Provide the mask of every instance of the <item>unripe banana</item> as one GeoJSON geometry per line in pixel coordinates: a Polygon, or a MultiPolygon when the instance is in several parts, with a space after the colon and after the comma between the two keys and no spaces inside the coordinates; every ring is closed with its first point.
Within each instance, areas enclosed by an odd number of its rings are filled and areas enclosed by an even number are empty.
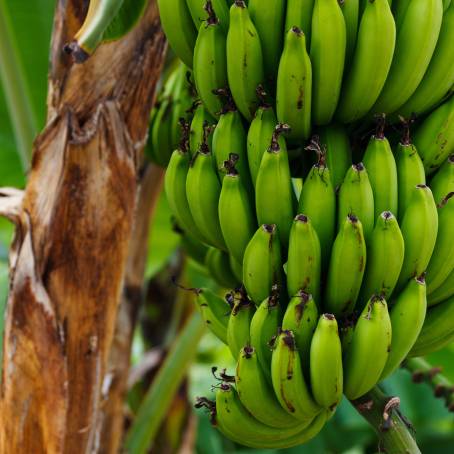
{"type": "Polygon", "coordinates": [[[363,164],[359,163],[350,167],[340,188],[338,204],[338,228],[340,229],[346,218],[350,213],[358,218],[362,225],[365,239],[367,243],[373,231],[375,221],[374,214],[374,202],[373,191],[369,179],[367,170],[363,164]]]}
{"type": "Polygon", "coordinates": [[[454,225],[454,192],[450,192],[438,207],[438,232],[435,247],[427,269],[426,279],[427,283],[427,291],[428,295],[432,294],[436,289],[440,287],[454,268],[454,243],[453,239],[454,225]]]}
{"type": "MultiPolygon", "coordinates": [[[[192,17],[195,26],[198,31],[200,28],[206,18],[206,0],[186,0],[187,5],[192,17]]],[[[219,19],[219,23],[225,33],[227,32],[229,24],[229,11],[228,6],[225,0],[211,0],[210,8],[215,14],[219,19]]]]}
{"type": "Polygon", "coordinates": [[[404,244],[404,240],[397,221],[391,212],[385,211],[379,216],[368,246],[367,255],[367,261],[365,273],[359,299],[360,303],[365,304],[374,294],[381,295],[388,301],[395,287],[403,265],[405,248],[404,244]]]}
{"type": "Polygon", "coordinates": [[[212,142],[213,136],[212,132],[213,128],[214,120],[206,109],[201,103],[196,106],[190,128],[189,145],[190,152],[192,158],[196,155],[203,144],[205,135],[207,135],[206,140],[208,145],[208,149],[212,151],[212,142]]]}
{"type": "Polygon", "coordinates": [[[373,297],[362,312],[356,324],[351,342],[345,354],[344,369],[344,393],[348,399],[354,400],[360,397],[372,389],[379,380],[388,358],[392,335],[392,329],[391,322],[388,311],[386,301],[380,297],[373,297]]]}
{"type": "Polygon", "coordinates": [[[158,0],[158,4],[160,20],[164,31],[172,49],[175,53],[188,67],[192,68],[193,60],[193,52],[197,35],[197,31],[194,25],[188,8],[185,0],[158,0]]]}
{"type": "Polygon", "coordinates": [[[310,41],[313,9],[315,0],[287,0],[286,18],[284,32],[284,37],[292,27],[297,27],[302,30],[306,38],[306,43],[307,49],[310,49],[310,41]]]}
{"type": "Polygon", "coordinates": [[[236,105],[244,117],[249,121],[251,121],[258,106],[258,97],[256,91],[258,86],[264,82],[264,73],[262,48],[259,36],[256,28],[251,20],[248,10],[244,1],[236,0],[230,8],[230,25],[227,37],[227,66],[229,86],[236,105]]]}
{"type": "Polygon", "coordinates": [[[376,219],[385,211],[389,211],[397,216],[398,210],[398,182],[396,162],[387,138],[383,135],[383,129],[378,128],[376,133],[370,140],[363,159],[363,162],[366,168],[373,193],[374,203],[374,219],[376,219]]]}
{"type": "Polygon", "coordinates": [[[454,296],[451,297],[434,307],[428,309],[423,327],[419,336],[408,356],[411,357],[424,356],[428,354],[439,350],[450,344],[454,341],[454,296]]]}
{"type": "Polygon", "coordinates": [[[243,275],[242,262],[238,262],[231,254],[230,256],[230,266],[233,273],[235,277],[238,281],[242,281],[243,275]]]}
{"type": "Polygon", "coordinates": [[[263,155],[269,146],[274,132],[277,121],[274,111],[270,105],[263,105],[258,108],[248,130],[247,141],[247,151],[249,168],[253,185],[255,186],[258,173],[263,155]]]}
{"type": "Polygon", "coordinates": [[[260,304],[264,300],[271,294],[271,290],[274,285],[278,285],[280,289],[283,281],[283,272],[281,254],[281,248],[276,225],[261,225],[256,232],[249,243],[244,253],[243,266],[243,281],[249,296],[256,304],[260,304]]]}
{"type": "Polygon", "coordinates": [[[392,328],[392,338],[390,352],[384,369],[381,375],[380,380],[384,379],[395,371],[406,357],[415,343],[420,333],[423,326],[427,308],[426,289],[425,281],[423,276],[410,281],[402,292],[398,295],[397,299],[391,307],[390,316],[392,328]]]}
{"type": "Polygon", "coordinates": [[[231,269],[229,255],[225,252],[213,247],[210,247],[205,258],[205,265],[210,275],[219,286],[230,289],[237,287],[240,283],[234,275],[231,269]]]}
{"type": "Polygon", "coordinates": [[[392,6],[392,10],[395,20],[397,29],[400,29],[406,13],[409,6],[412,0],[396,0],[392,6]]]}
{"type": "Polygon", "coordinates": [[[452,97],[433,112],[426,118],[416,131],[414,135],[414,142],[420,153],[424,166],[425,171],[429,175],[435,171],[447,158],[450,154],[454,152],[454,97],[452,97]]]}
{"type": "Polygon", "coordinates": [[[239,399],[244,406],[258,421],[271,427],[276,427],[284,429],[297,426],[301,426],[301,422],[296,419],[283,410],[276,398],[273,390],[268,383],[262,371],[256,350],[253,347],[247,346],[241,350],[238,361],[236,370],[235,381],[239,399]]]}
{"type": "Polygon", "coordinates": [[[357,40],[358,29],[359,15],[359,0],[340,0],[339,2],[344,18],[346,26],[346,53],[345,60],[346,64],[350,64],[356,46],[357,40]]]}
{"type": "Polygon", "coordinates": [[[212,2],[207,2],[206,6],[208,14],[208,18],[200,27],[194,51],[194,76],[197,92],[204,105],[213,117],[218,116],[222,108],[222,103],[220,97],[216,94],[216,90],[223,89],[228,86],[227,73],[226,40],[226,35],[216,14],[213,9],[212,2]]]}
{"type": "MultiPolygon", "coordinates": [[[[283,408],[290,414],[302,422],[309,421],[322,410],[314,401],[303,376],[301,360],[296,348],[295,339],[291,331],[283,331],[276,339],[272,356],[272,367],[271,365],[273,387],[278,400],[283,408]]],[[[305,361],[309,361],[309,356],[305,361]]]]}
{"type": "Polygon", "coordinates": [[[325,310],[333,314],[337,317],[347,315],[353,311],[360,290],[366,264],[366,246],[361,222],[353,215],[348,215],[341,227],[333,246],[329,267],[326,289],[325,300],[325,310]]]}
{"type": "Polygon", "coordinates": [[[448,277],[445,280],[437,289],[428,296],[428,305],[433,306],[439,304],[453,295],[454,295],[454,270],[452,270],[448,277]]]}
{"type": "Polygon", "coordinates": [[[293,190],[287,150],[284,140],[280,138],[280,134],[288,130],[288,125],[278,125],[273,136],[270,147],[263,155],[256,181],[256,211],[259,224],[276,224],[278,229],[279,236],[282,247],[287,251],[290,230],[294,214],[294,203],[295,195],[293,190]]]}
{"type": "Polygon", "coordinates": [[[421,82],[409,100],[399,109],[399,113],[404,116],[408,116],[414,113],[418,115],[425,113],[437,104],[448,92],[454,83],[454,65],[451,64],[454,60],[454,4],[452,3],[443,16],[442,24],[436,47],[428,68],[421,82]]]}
{"type": "Polygon", "coordinates": [[[276,71],[282,51],[283,45],[283,32],[285,18],[286,6],[286,0],[250,0],[248,6],[251,19],[257,29],[260,39],[263,55],[263,61],[266,81],[273,88],[276,81],[276,71]]]}
{"type": "Polygon", "coordinates": [[[317,125],[325,125],[330,123],[338,103],[342,81],[346,48],[346,27],[343,15],[337,0],[315,0],[313,12],[312,23],[310,57],[312,64],[312,78],[313,82],[312,99],[312,122],[317,125]]]}
{"type": "Polygon", "coordinates": [[[448,158],[436,173],[433,177],[430,182],[430,186],[436,203],[438,204],[442,202],[446,195],[454,191],[454,155],[448,156],[448,158]]]}
{"type": "Polygon", "coordinates": [[[301,290],[312,295],[316,301],[320,301],[321,280],[321,257],[320,242],[316,232],[310,220],[306,215],[300,214],[294,220],[290,233],[287,267],[287,289],[290,296],[296,295],[301,290]]]}
{"type": "MultiPolygon", "coordinates": [[[[368,1],[360,23],[358,38],[351,66],[345,78],[336,115],[337,119],[344,123],[350,123],[366,115],[377,100],[386,81],[393,57],[396,38],[396,32],[394,20],[387,0],[376,0],[372,2],[368,1]]],[[[349,0],[345,1],[344,9],[348,5],[349,0]]],[[[347,33],[347,45],[349,34],[347,33]]]]}
{"type": "Polygon", "coordinates": [[[335,317],[331,314],[323,314],[319,320],[311,342],[310,355],[310,365],[311,387],[315,401],[321,406],[328,409],[334,409],[339,403],[342,397],[343,383],[342,349],[338,331],[338,326],[335,317]]]}
{"type": "Polygon", "coordinates": [[[372,113],[384,113],[389,114],[398,110],[412,95],[421,81],[428,67],[436,45],[440,30],[443,15],[442,0],[413,0],[408,5],[400,26],[398,25],[395,51],[391,67],[385,84],[378,99],[372,109],[372,113]]]}
{"type": "Polygon", "coordinates": [[[204,244],[199,241],[192,235],[189,232],[182,230],[176,222],[172,227],[173,231],[180,235],[180,245],[182,249],[186,256],[194,261],[198,266],[204,267],[206,255],[208,251],[208,247],[204,244]]]}
{"type": "Polygon", "coordinates": [[[418,185],[414,188],[412,197],[404,215],[401,225],[401,229],[405,244],[405,252],[403,266],[396,287],[396,291],[402,289],[412,277],[421,275],[426,270],[432,255],[436,242],[438,227],[438,215],[437,210],[432,193],[429,187],[425,185],[418,185]]]}
{"type": "Polygon", "coordinates": [[[311,128],[311,105],[312,75],[311,62],[306,50],[305,35],[298,27],[292,27],[287,33],[285,41],[285,46],[280,60],[277,81],[276,106],[278,120],[289,125],[291,129],[289,135],[289,139],[296,140],[305,140],[310,136],[311,128]]]}

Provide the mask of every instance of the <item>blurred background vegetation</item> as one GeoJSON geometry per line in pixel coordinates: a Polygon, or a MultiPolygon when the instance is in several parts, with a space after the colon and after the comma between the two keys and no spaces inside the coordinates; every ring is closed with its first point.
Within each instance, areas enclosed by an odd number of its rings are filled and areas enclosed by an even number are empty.
{"type": "MultiPolygon", "coordinates": [[[[153,352],[166,350],[174,333],[175,317],[181,317],[182,309],[179,305],[187,304],[187,298],[175,298],[176,291],[164,291],[171,287],[171,277],[181,262],[178,234],[173,231],[170,213],[164,194],[161,195],[150,234],[146,274],[148,284],[147,299],[135,337],[132,360],[136,371],[143,369],[144,358],[151,357],[153,352]]],[[[210,372],[211,366],[226,367],[232,371],[233,361],[227,348],[210,334],[206,332],[198,346],[196,359],[188,371],[188,380],[181,389],[183,403],[180,407],[174,402],[159,437],[166,439],[164,444],[157,443],[153,452],[172,452],[179,443],[183,425],[190,419],[196,422],[196,453],[201,454],[254,452],[258,453],[275,452],[252,450],[236,446],[211,427],[207,414],[193,409],[194,398],[201,395],[212,396],[211,387],[216,382],[210,372]]],[[[25,91],[37,133],[45,126],[48,54],[55,0],[0,0],[0,17],[9,22],[15,53],[24,75],[25,91]]],[[[442,401],[436,399],[431,388],[425,384],[413,384],[409,372],[402,369],[384,383],[385,392],[401,397],[401,410],[414,425],[421,451],[433,454],[454,452],[454,414],[447,411],[442,401]]],[[[373,453],[377,451],[376,439],[372,431],[345,399],[337,413],[320,435],[308,445],[283,451],[287,453],[373,453]]],[[[0,87],[0,186],[25,187],[26,167],[21,161],[12,121],[12,116],[5,95],[13,88],[3,83],[0,87]]],[[[12,226],[0,218],[0,312],[4,313],[8,289],[8,275],[7,254],[12,235],[12,226]]],[[[145,374],[139,374],[131,388],[128,402],[131,418],[143,400],[147,387],[152,380],[155,364],[151,361],[150,369],[145,368],[145,374]]],[[[454,345],[430,356],[428,360],[434,365],[442,367],[445,375],[454,382],[454,345]]],[[[180,276],[188,286],[214,286],[201,267],[189,261],[185,266],[184,276],[180,276]]],[[[0,27],[0,41],[5,42],[5,28],[0,27]]],[[[0,334],[3,329],[3,315],[0,319],[0,334]]],[[[0,67],[8,63],[0,60],[0,67]]]]}

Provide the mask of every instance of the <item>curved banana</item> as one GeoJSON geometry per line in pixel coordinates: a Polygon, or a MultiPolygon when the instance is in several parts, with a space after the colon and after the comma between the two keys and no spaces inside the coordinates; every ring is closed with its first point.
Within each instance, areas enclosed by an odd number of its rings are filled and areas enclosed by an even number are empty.
{"type": "Polygon", "coordinates": [[[427,308],[426,289],[425,281],[423,275],[410,281],[405,289],[399,294],[390,311],[390,316],[392,328],[392,338],[390,352],[384,369],[379,380],[382,380],[393,373],[400,365],[412,348],[416,341],[420,333],[424,323],[427,308]]]}
{"type": "Polygon", "coordinates": [[[316,232],[310,220],[306,215],[300,214],[294,220],[290,233],[287,266],[287,286],[288,294],[292,296],[297,294],[301,290],[312,295],[316,301],[320,301],[321,279],[321,255],[320,242],[316,232]]]}
{"type": "Polygon", "coordinates": [[[346,218],[350,214],[356,216],[360,221],[362,225],[365,239],[367,243],[373,231],[375,221],[374,200],[373,192],[367,171],[362,162],[351,166],[347,172],[344,180],[340,187],[338,202],[338,228],[340,229],[346,218]]]}
{"type": "Polygon", "coordinates": [[[426,270],[432,255],[436,242],[438,227],[438,215],[437,210],[432,193],[429,187],[425,185],[417,185],[413,190],[412,197],[406,210],[401,225],[401,229],[405,245],[405,253],[402,268],[396,287],[396,291],[402,289],[412,277],[421,275],[426,270]]]}
{"type": "MultiPolygon", "coordinates": [[[[198,31],[200,28],[206,18],[207,0],[186,0],[187,5],[189,10],[195,26],[198,31]]],[[[219,19],[219,23],[225,33],[227,32],[229,25],[229,8],[225,0],[211,0],[209,8],[219,19]]]]}
{"type": "Polygon", "coordinates": [[[194,26],[190,13],[185,0],[158,0],[158,5],[161,24],[172,49],[179,58],[191,69],[193,65],[193,52],[197,36],[197,30],[194,26]]]}
{"type": "Polygon", "coordinates": [[[393,14],[395,19],[397,29],[400,29],[409,5],[410,4],[412,0],[397,0],[391,5],[393,14]]]}
{"type": "Polygon", "coordinates": [[[306,50],[305,35],[298,27],[292,27],[287,33],[285,40],[285,46],[280,59],[277,80],[276,105],[277,117],[279,122],[288,124],[291,129],[288,137],[292,140],[305,140],[310,136],[311,128],[311,107],[312,75],[311,62],[306,50]]]}
{"type": "Polygon", "coordinates": [[[310,49],[310,41],[312,22],[312,14],[315,0],[287,0],[286,18],[285,22],[284,37],[292,27],[297,27],[302,30],[306,38],[306,43],[307,49],[310,49]]]}
{"type": "Polygon", "coordinates": [[[208,149],[212,151],[212,143],[213,135],[212,131],[214,123],[214,120],[209,113],[203,104],[200,103],[196,106],[190,127],[189,146],[191,156],[193,159],[203,145],[205,138],[208,145],[208,149]]]}
{"type": "Polygon", "coordinates": [[[448,193],[454,192],[454,154],[448,157],[448,158],[436,173],[433,177],[430,182],[430,186],[436,203],[440,204],[448,193]]]}
{"type": "Polygon", "coordinates": [[[208,246],[207,246],[198,240],[190,233],[181,229],[178,225],[174,225],[172,229],[180,235],[181,239],[180,245],[185,254],[199,265],[204,266],[205,262],[206,255],[208,251],[208,246]]]}
{"type": "Polygon", "coordinates": [[[396,111],[412,96],[422,79],[428,67],[435,49],[441,26],[443,13],[442,0],[412,0],[409,4],[403,17],[401,25],[397,27],[396,45],[392,64],[385,84],[378,99],[372,109],[372,113],[383,113],[390,114],[396,111]]]}
{"type": "Polygon", "coordinates": [[[437,289],[428,296],[428,306],[433,306],[439,304],[445,300],[449,298],[454,295],[454,270],[452,270],[448,277],[445,280],[437,289]]]}
{"type": "Polygon", "coordinates": [[[216,282],[219,286],[230,289],[236,288],[240,283],[231,270],[229,255],[225,252],[214,247],[210,247],[205,258],[205,265],[210,275],[216,282]]]}
{"type": "Polygon", "coordinates": [[[356,47],[357,45],[358,23],[359,21],[359,8],[360,0],[340,0],[339,2],[344,18],[346,26],[346,52],[345,59],[346,65],[350,63],[356,47]]]}
{"type": "Polygon", "coordinates": [[[283,272],[281,254],[281,248],[276,225],[265,225],[260,226],[252,238],[245,250],[243,262],[243,281],[249,296],[256,304],[260,304],[264,300],[271,294],[271,290],[274,285],[281,286],[283,279],[283,272]]]}
{"type": "Polygon", "coordinates": [[[310,367],[311,385],[312,393],[316,402],[323,407],[332,410],[338,405],[342,397],[343,386],[342,348],[338,330],[338,326],[335,317],[331,314],[323,314],[320,318],[313,336],[310,349],[310,367]]]}
{"type": "Polygon", "coordinates": [[[229,86],[235,103],[242,114],[249,121],[251,121],[258,106],[257,87],[264,82],[265,77],[264,73],[262,48],[259,36],[257,30],[250,17],[248,9],[244,1],[236,0],[230,8],[230,24],[227,36],[227,67],[229,86]]]}
{"type": "Polygon", "coordinates": [[[317,125],[325,125],[330,123],[336,109],[341,89],[346,49],[346,24],[341,10],[337,0],[315,0],[312,19],[310,57],[312,64],[312,79],[313,83],[312,98],[312,122],[317,125]]]}
{"type": "Polygon", "coordinates": [[[366,264],[366,247],[362,225],[358,218],[352,215],[348,215],[341,227],[333,245],[329,267],[327,282],[325,292],[324,306],[326,311],[333,314],[337,317],[347,315],[353,311],[360,290],[366,264]]]}
{"type": "Polygon", "coordinates": [[[239,262],[231,255],[230,256],[230,266],[233,273],[235,277],[238,281],[242,281],[243,275],[242,262],[243,261],[239,262]]]}
{"type": "Polygon", "coordinates": [[[392,337],[392,329],[391,322],[386,302],[382,297],[373,297],[366,306],[358,320],[354,330],[352,339],[345,354],[344,365],[344,393],[348,399],[354,400],[360,397],[372,389],[379,380],[388,358],[392,337]]]}
{"type": "MultiPolygon", "coordinates": [[[[396,32],[394,20],[387,0],[376,0],[372,2],[368,1],[360,23],[356,48],[353,55],[353,61],[344,81],[340,99],[336,114],[336,118],[343,123],[350,123],[359,119],[366,115],[377,100],[386,81],[392,62],[396,38],[396,32]]],[[[350,1],[346,0],[344,9],[350,1]]],[[[349,35],[347,32],[347,44],[349,35]]]]}

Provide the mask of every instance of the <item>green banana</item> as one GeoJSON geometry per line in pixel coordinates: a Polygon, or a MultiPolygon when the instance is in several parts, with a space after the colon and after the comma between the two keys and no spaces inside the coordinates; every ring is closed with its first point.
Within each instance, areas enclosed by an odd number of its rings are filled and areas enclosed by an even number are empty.
{"type": "Polygon", "coordinates": [[[409,6],[412,0],[396,0],[392,6],[392,10],[395,20],[397,29],[400,29],[406,13],[409,6]]]}
{"type": "Polygon", "coordinates": [[[423,356],[433,352],[437,351],[450,344],[454,341],[454,296],[451,297],[434,307],[428,309],[423,327],[419,336],[408,356],[410,357],[423,356]]]}
{"type": "Polygon", "coordinates": [[[424,166],[425,171],[428,175],[434,172],[447,158],[450,154],[454,152],[454,97],[453,97],[439,107],[426,118],[416,131],[414,135],[414,142],[420,153],[424,166]]]}
{"type": "Polygon", "coordinates": [[[285,41],[285,45],[279,65],[277,80],[276,105],[277,117],[280,122],[288,124],[291,128],[289,135],[289,139],[294,140],[304,140],[309,137],[311,130],[311,104],[312,72],[310,58],[306,51],[305,36],[301,30],[296,27],[292,27],[287,33],[285,41]]]}
{"type": "MultiPolygon", "coordinates": [[[[377,100],[386,81],[392,62],[396,39],[396,32],[394,20],[387,0],[376,0],[372,2],[368,1],[360,23],[356,47],[354,51],[352,63],[344,81],[340,99],[336,114],[336,118],[343,123],[351,123],[366,115],[377,100]]],[[[344,9],[349,4],[349,0],[345,0],[344,9]]],[[[347,45],[349,34],[347,33],[347,45]]],[[[349,48],[348,44],[347,53],[349,48]]]]}
{"type": "Polygon", "coordinates": [[[205,265],[211,277],[222,287],[231,289],[236,287],[241,283],[236,278],[231,270],[229,256],[226,252],[220,250],[214,247],[210,247],[205,258],[205,265]]]}
{"type": "MultiPolygon", "coordinates": [[[[206,17],[207,1],[205,0],[186,0],[187,5],[189,10],[195,26],[197,30],[200,30],[201,24],[202,26],[206,17]]],[[[229,9],[226,0],[211,0],[209,8],[219,19],[219,23],[225,33],[227,32],[229,24],[229,9]]]]}
{"type": "Polygon", "coordinates": [[[326,164],[331,173],[331,177],[334,188],[337,188],[343,181],[346,173],[352,163],[352,153],[348,134],[344,126],[332,124],[319,130],[320,141],[322,148],[326,150],[326,164]]]}
{"type": "Polygon", "coordinates": [[[220,97],[216,94],[216,90],[228,87],[227,72],[226,41],[226,35],[216,14],[213,9],[212,2],[208,1],[205,7],[208,13],[208,17],[204,23],[200,26],[195,46],[193,60],[194,72],[194,76],[197,92],[206,108],[213,117],[217,117],[222,109],[222,103],[220,97]]]}
{"type": "Polygon", "coordinates": [[[454,270],[452,270],[448,276],[442,284],[433,292],[428,296],[428,305],[433,306],[439,304],[448,298],[454,295],[454,270]]]}
{"type": "Polygon", "coordinates": [[[433,177],[430,182],[430,186],[436,203],[438,204],[442,202],[446,195],[454,191],[454,154],[447,159],[433,177]]]}
{"type": "Polygon", "coordinates": [[[230,256],[230,266],[233,273],[235,277],[238,281],[242,281],[243,275],[242,262],[238,262],[231,254],[230,256]]]}
{"type": "Polygon", "coordinates": [[[266,82],[273,88],[276,80],[276,69],[278,66],[283,46],[283,36],[282,31],[284,27],[286,8],[286,0],[250,0],[248,6],[251,19],[257,30],[261,43],[263,55],[263,60],[266,82]]]}
{"type": "Polygon", "coordinates": [[[222,188],[220,193],[218,210],[221,229],[228,250],[237,262],[242,263],[245,249],[257,229],[257,223],[253,212],[253,206],[248,192],[244,184],[242,175],[238,173],[235,167],[238,155],[231,155],[229,160],[225,162],[228,172],[225,176],[222,182],[222,188]]]}
{"type": "Polygon", "coordinates": [[[287,286],[288,294],[292,296],[296,294],[301,290],[312,295],[316,301],[320,301],[321,279],[321,255],[320,242],[317,234],[310,220],[306,215],[300,214],[294,220],[290,233],[287,266],[287,286]]]}
{"type": "Polygon", "coordinates": [[[359,318],[355,327],[351,341],[345,354],[344,367],[344,393],[348,399],[354,400],[360,397],[372,389],[379,380],[388,359],[392,336],[392,329],[391,322],[386,302],[382,297],[374,296],[365,307],[359,318]]]}
{"type": "Polygon", "coordinates": [[[193,159],[198,152],[203,144],[205,137],[208,145],[208,149],[212,151],[212,142],[213,136],[212,131],[214,123],[214,120],[205,108],[203,104],[199,103],[195,108],[193,118],[190,127],[189,145],[190,153],[193,159]]]}
{"type": "MultiPolygon", "coordinates": [[[[272,356],[272,362],[271,366],[273,387],[278,400],[284,409],[300,421],[307,422],[320,413],[321,409],[314,401],[303,376],[301,360],[296,347],[294,335],[291,331],[283,331],[276,339],[272,356]]],[[[309,362],[309,357],[303,359],[309,362]]]]}
{"type": "Polygon", "coordinates": [[[250,298],[258,305],[269,296],[274,285],[282,286],[283,274],[281,254],[281,246],[279,241],[277,227],[274,225],[261,225],[252,238],[245,250],[243,262],[243,282],[250,298]]]}
{"type": "Polygon", "coordinates": [[[351,166],[347,172],[344,180],[340,188],[338,202],[338,228],[340,229],[348,214],[354,214],[361,222],[366,242],[368,242],[374,228],[375,216],[373,191],[369,180],[368,173],[362,162],[351,166]]]}
{"type": "Polygon", "coordinates": [[[227,36],[227,67],[229,86],[235,103],[242,114],[249,121],[251,121],[258,106],[257,87],[264,82],[264,75],[262,47],[257,30],[250,17],[248,9],[244,1],[236,0],[230,8],[230,24],[227,36]]]}
{"type": "Polygon", "coordinates": [[[193,62],[193,52],[197,36],[197,30],[194,26],[190,13],[185,0],[158,0],[159,13],[161,24],[172,49],[179,58],[190,68],[192,68],[193,62]]]}
{"type": "Polygon", "coordinates": [[[206,255],[208,251],[208,247],[204,244],[199,241],[190,233],[179,228],[176,224],[173,228],[176,232],[180,234],[181,238],[180,245],[187,257],[193,260],[199,265],[204,266],[205,262],[206,255]]]}
{"type": "Polygon", "coordinates": [[[290,230],[294,214],[294,202],[295,196],[292,185],[287,149],[285,142],[281,137],[282,133],[288,131],[288,125],[279,124],[276,128],[272,138],[271,144],[267,150],[263,155],[256,181],[256,197],[255,197],[257,217],[259,224],[268,224],[275,223],[278,229],[278,233],[282,247],[287,251],[290,230]]]}
{"type": "Polygon", "coordinates": [[[372,136],[370,140],[363,158],[363,162],[366,168],[373,193],[374,205],[374,219],[376,219],[385,211],[389,211],[397,216],[398,210],[398,179],[396,162],[389,143],[383,132],[384,125],[378,127],[376,133],[372,136]]]}
{"type": "Polygon", "coordinates": [[[426,289],[425,281],[423,276],[410,280],[405,289],[399,294],[390,311],[390,316],[392,328],[392,336],[390,352],[384,369],[381,375],[380,381],[392,374],[400,365],[412,348],[416,341],[420,333],[424,323],[427,308],[426,289]]]}
{"type": "Polygon", "coordinates": [[[323,314],[320,318],[313,336],[310,349],[310,365],[311,387],[315,401],[321,406],[328,409],[334,409],[339,403],[342,397],[343,385],[342,349],[338,329],[336,318],[331,314],[323,314]]]}
{"type": "Polygon", "coordinates": [[[271,106],[265,104],[258,108],[248,130],[247,139],[247,152],[249,168],[253,185],[255,188],[258,173],[263,155],[269,146],[274,132],[277,121],[275,114],[271,106]]]}
{"type": "Polygon", "coordinates": [[[388,211],[384,211],[378,218],[368,246],[367,255],[367,262],[359,299],[360,303],[365,304],[375,294],[383,296],[388,301],[396,285],[403,265],[405,249],[404,240],[397,221],[393,214],[388,211]]]}
{"type": "Polygon", "coordinates": [[[339,2],[344,18],[346,26],[346,52],[345,59],[346,65],[350,63],[357,43],[358,26],[359,18],[359,0],[340,0],[339,2]]]}
{"type": "Polygon", "coordinates": [[[275,427],[284,429],[297,426],[301,427],[301,422],[296,419],[283,410],[276,398],[272,389],[263,374],[256,350],[252,347],[246,346],[240,352],[236,369],[235,381],[239,399],[244,406],[258,421],[271,427],[275,427]]]}
{"type": "Polygon", "coordinates": [[[452,236],[454,229],[454,192],[450,192],[440,204],[438,208],[438,231],[434,250],[427,269],[426,279],[427,283],[427,291],[428,295],[432,294],[435,290],[441,286],[454,268],[454,242],[452,236]]]}
{"type": "Polygon", "coordinates": [[[396,111],[412,96],[422,79],[428,67],[434,51],[440,31],[443,13],[442,0],[412,0],[409,4],[403,17],[401,25],[397,27],[396,45],[392,64],[385,85],[372,109],[372,113],[385,113],[390,114],[396,111]]]}
{"type": "Polygon", "coordinates": [[[359,219],[353,215],[349,214],[342,225],[333,245],[329,267],[326,289],[325,300],[325,310],[333,314],[337,317],[347,315],[353,311],[360,290],[366,264],[366,247],[362,225],[359,219]]]}
{"type": "Polygon", "coordinates": [[[306,43],[307,49],[310,49],[310,41],[312,22],[312,15],[315,0],[287,0],[286,18],[285,22],[284,35],[293,27],[297,27],[302,30],[306,38],[306,43]]]}
{"type": "Polygon", "coordinates": [[[438,227],[438,215],[437,210],[432,193],[429,187],[425,185],[417,185],[413,191],[412,197],[406,210],[401,225],[401,229],[405,245],[405,249],[404,260],[399,278],[395,289],[399,291],[412,277],[421,275],[426,270],[432,255],[436,242],[438,227]]]}
{"type": "Polygon", "coordinates": [[[412,114],[420,115],[428,111],[433,107],[438,104],[454,84],[454,65],[451,64],[454,59],[454,47],[452,44],[454,41],[454,4],[452,4],[443,15],[441,28],[434,53],[423,79],[409,100],[399,109],[399,113],[404,116],[408,116],[412,114]]]}
{"type": "Polygon", "coordinates": [[[337,106],[341,89],[346,49],[346,24],[340,7],[337,0],[315,0],[312,19],[310,57],[312,64],[312,79],[313,83],[312,96],[312,122],[317,125],[325,125],[330,123],[337,106]]]}

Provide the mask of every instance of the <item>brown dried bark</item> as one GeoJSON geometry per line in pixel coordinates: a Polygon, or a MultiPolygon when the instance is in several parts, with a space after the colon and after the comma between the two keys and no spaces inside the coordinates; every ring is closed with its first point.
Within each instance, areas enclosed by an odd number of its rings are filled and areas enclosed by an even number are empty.
{"type": "Polygon", "coordinates": [[[13,217],[16,224],[16,233],[10,255],[11,283],[6,315],[0,407],[0,453],[76,453],[99,451],[103,384],[108,362],[129,248],[138,189],[138,155],[146,138],[148,118],[165,51],[165,42],[159,23],[156,2],[151,1],[140,24],[120,41],[102,45],[86,63],[77,66],[61,50],[65,42],[70,41],[83,20],[88,2],[81,0],[59,0],[57,7],[52,47],[52,63],[49,83],[48,124],[34,144],[32,167],[22,202],[13,217]]]}

